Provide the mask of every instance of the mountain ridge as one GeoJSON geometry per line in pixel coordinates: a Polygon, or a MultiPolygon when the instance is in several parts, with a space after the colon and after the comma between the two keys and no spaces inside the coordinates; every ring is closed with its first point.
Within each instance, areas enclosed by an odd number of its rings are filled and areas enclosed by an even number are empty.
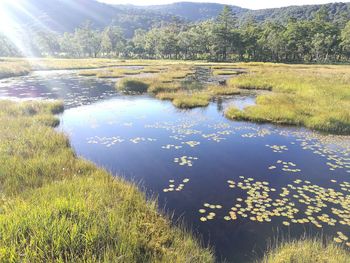
{"type": "MultiPolygon", "coordinates": [[[[112,5],[99,2],[95,0],[52,0],[48,1],[44,0],[17,0],[17,3],[28,9],[30,15],[10,7],[9,12],[24,26],[28,26],[32,28],[49,28],[53,31],[61,33],[64,32],[71,32],[87,20],[91,21],[95,28],[100,29],[112,24],[119,26],[124,30],[126,37],[132,37],[136,29],[141,29],[148,30],[153,27],[157,27],[174,21],[175,20],[184,23],[190,23],[213,19],[219,14],[225,5],[216,3],[178,2],[173,4],[146,6],[122,5],[112,5]]],[[[247,9],[236,6],[230,6],[241,24],[252,19],[259,23],[267,21],[275,21],[284,22],[291,17],[298,19],[305,20],[312,19],[318,10],[324,8],[328,14],[329,20],[337,22],[346,19],[350,20],[350,3],[339,3],[316,5],[294,6],[270,9],[252,10],[247,9]]]]}

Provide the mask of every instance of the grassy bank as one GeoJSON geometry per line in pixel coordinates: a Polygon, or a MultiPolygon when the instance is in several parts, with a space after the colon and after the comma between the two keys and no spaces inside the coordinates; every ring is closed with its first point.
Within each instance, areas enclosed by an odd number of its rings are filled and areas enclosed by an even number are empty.
{"type": "Polygon", "coordinates": [[[20,76],[26,75],[30,73],[31,69],[30,70],[30,66],[26,61],[22,60],[10,59],[0,59],[0,79],[5,78],[20,76]]]}
{"type": "Polygon", "coordinates": [[[202,248],[189,233],[171,225],[170,221],[157,212],[157,203],[153,201],[146,201],[145,196],[133,185],[118,178],[114,178],[106,172],[83,160],[77,158],[69,146],[69,142],[65,136],[54,131],[51,127],[58,124],[52,114],[62,111],[62,104],[58,103],[53,104],[28,102],[20,103],[0,101],[0,121],[8,125],[0,125],[0,178],[3,195],[1,200],[0,227],[0,262],[25,262],[192,262],[213,262],[213,256],[210,250],[202,248]]]}
{"type": "Polygon", "coordinates": [[[259,263],[308,263],[312,262],[333,263],[346,263],[350,262],[350,252],[334,243],[324,243],[320,240],[316,239],[310,239],[308,240],[302,240],[282,243],[277,245],[277,247],[273,248],[266,253],[263,259],[259,263]]]}
{"type": "Polygon", "coordinates": [[[250,69],[250,73],[233,78],[227,84],[231,87],[241,89],[254,89],[271,90],[272,94],[262,95],[257,98],[257,105],[248,107],[243,111],[233,108],[227,110],[226,115],[230,119],[246,120],[303,126],[315,130],[338,134],[350,134],[350,66],[320,66],[290,65],[262,63],[249,63],[244,65],[250,69]]]}

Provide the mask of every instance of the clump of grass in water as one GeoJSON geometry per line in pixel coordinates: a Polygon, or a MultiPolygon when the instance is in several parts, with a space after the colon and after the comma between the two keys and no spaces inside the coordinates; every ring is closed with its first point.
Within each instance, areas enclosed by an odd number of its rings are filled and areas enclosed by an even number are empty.
{"type": "Polygon", "coordinates": [[[240,72],[232,70],[215,70],[211,73],[215,76],[219,76],[222,75],[220,76],[229,75],[236,75],[240,74],[240,72]]]}
{"type": "Polygon", "coordinates": [[[117,262],[121,260],[125,262],[184,262],[189,259],[193,262],[215,262],[211,250],[201,247],[195,239],[187,232],[171,225],[170,221],[157,212],[157,204],[154,200],[146,201],[145,195],[133,185],[109,174],[84,160],[78,159],[69,146],[67,138],[43,123],[35,121],[35,118],[52,114],[63,108],[56,104],[33,102],[19,103],[0,101],[0,121],[8,124],[0,126],[0,163],[1,169],[0,178],[2,192],[5,196],[1,203],[0,226],[0,261],[48,262],[117,262]]]}
{"type": "Polygon", "coordinates": [[[204,107],[208,106],[212,95],[206,92],[197,92],[191,93],[182,91],[180,92],[172,92],[160,93],[156,95],[157,98],[163,100],[168,100],[172,101],[173,105],[177,107],[178,108],[185,109],[189,109],[199,107],[204,107]]]}
{"type": "Polygon", "coordinates": [[[146,80],[131,78],[123,78],[125,79],[121,79],[116,85],[116,87],[119,91],[128,92],[134,92],[141,93],[146,92],[149,86],[149,85],[146,80]]]}
{"type": "Polygon", "coordinates": [[[201,107],[205,107],[209,105],[210,100],[211,96],[205,93],[196,93],[192,94],[187,94],[183,96],[179,96],[173,99],[172,103],[176,106],[176,107],[185,109],[192,108],[201,107]]]}
{"type": "Polygon", "coordinates": [[[232,87],[255,89],[271,89],[274,93],[267,95],[260,95],[257,99],[257,105],[245,108],[241,113],[234,109],[227,111],[226,116],[230,118],[250,120],[260,122],[266,122],[296,125],[301,125],[311,129],[336,134],[350,134],[350,68],[346,66],[330,66],[324,67],[320,66],[276,65],[254,64],[251,69],[252,73],[234,78],[227,84],[232,87]]]}
{"type": "Polygon", "coordinates": [[[265,263],[303,263],[316,262],[339,263],[345,263],[350,262],[350,253],[342,247],[335,244],[331,242],[324,244],[322,240],[314,239],[306,239],[297,241],[285,242],[277,245],[277,247],[269,250],[265,255],[263,259],[258,262],[265,263]]]}
{"type": "Polygon", "coordinates": [[[225,85],[211,85],[207,87],[208,91],[214,94],[215,95],[239,95],[241,93],[240,90],[234,87],[229,87],[225,85]]]}

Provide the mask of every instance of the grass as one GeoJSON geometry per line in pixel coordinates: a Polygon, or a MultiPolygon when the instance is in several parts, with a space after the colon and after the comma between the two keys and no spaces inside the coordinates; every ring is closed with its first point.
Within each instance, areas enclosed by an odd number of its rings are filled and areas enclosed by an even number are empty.
{"type": "Polygon", "coordinates": [[[16,59],[0,59],[0,79],[5,78],[20,76],[27,75],[31,72],[29,64],[25,61],[20,61],[16,59]]]}
{"type": "Polygon", "coordinates": [[[53,129],[50,123],[39,121],[48,117],[55,118],[52,114],[62,111],[62,103],[25,102],[20,103],[0,101],[0,121],[8,125],[0,125],[0,177],[2,189],[2,198],[0,204],[0,262],[168,262],[214,262],[211,250],[202,247],[187,231],[171,225],[170,220],[158,213],[156,200],[146,200],[144,194],[138,190],[136,186],[110,174],[77,157],[70,147],[67,138],[53,129]]]}
{"type": "Polygon", "coordinates": [[[340,246],[336,245],[334,242],[324,243],[320,240],[316,239],[309,239],[307,240],[302,240],[287,242],[280,244],[275,248],[273,248],[266,253],[261,263],[308,263],[312,262],[333,263],[346,263],[350,262],[350,253],[346,250],[340,246]]]}
{"type": "Polygon", "coordinates": [[[124,61],[105,59],[1,59],[0,64],[0,77],[16,76],[26,74],[35,69],[63,69],[96,68],[106,67],[106,69],[97,71],[84,71],[80,74],[91,76],[97,75],[102,78],[117,77],[148,72],[158,74],[148,79],[137,80],[134,84],[130,81],[132,92],[144,92],[146,89],[157,97],[162,98],[175,96],[167,93],[186,92],[190,94],[180,102],[176,101],[180,107],[185,107],[186,102],[189,102],[189,108],[196,104],[201,106],[205,104],[196,99],[197,103],[193,103],[188,97],[193,97],[196,92],[186,84],[182,81],[194,74],[194,66],[205,66],[209,67],[218,74],[231,74],[238,68],[248,69],[249,73],[237,76],[229,80],[226,88],[201,87],[197,92],[209,92],[214,96],[237,95],[239,89],[252,89],[273,91],[271,94],[260,95],[257,100],[257,105],[245,108],[241,113],[234,109],[230,109],[226,112],[227,117],[258,122],[264,122],[303,126],[315,130],[335,134],[350,134],[350,88],[350,66],[310,65],[292,65],[268,63],[244,63],[232,64],[208,63],[189,61],[128,60],[124,61]],[[116,66],[141,66],[145,68],[138,70],[110,70],[116,66]]]}
{"type": "Polygon", "coordinates": [[[218,96],[235,95],[240,94],[240,91],[236,88],[225,86],[218,86],[210,85],[208,86],[195,81],[188,80],[187,77],[194,74],[193,65],[168,65],[166,70],[163,69],[163,72],[155,76],[144,78],[127,79],[118,83],[117,88],[120,90],[125,90],[128,86],[130,81],[135,81],[135,87],[132,91],[138,90],[141,85],[142,89],[143,93],[147,87],[147,92],[153,94],[157,98],[163,100],[171,100],[175,107],[183,109],[188,108],[205,107],[209,105],[210,99],[214,96],[218,96]]]}
{"type": "Polygon", "coordinates": [[[151,93],[156,94],[166,92],[175,92],[181,89],[181,83],[177,82],[164,83],[163,81],[158,78],[156,77],[157,78],[153,78],[145,79],[145,80],[149,85],[148,92],[151,93]]]}
{"type": "Polygon", "coordinates": [[[212,73],[215,76],[232,75],[236,75],[240,74],[240,72],[232,70],[213,70],[212,73]]]}
{"type": "Polygon", "coordinates": [[[260,95],[257,99],[257,105],[248,107],[243,111],[239,111],[234,108],[228,109],[226,113],[227,117],[233,119],[248,120],[258,122],[267,122],[303,126],[316,130],[336,134],[342,134],[346,135],[350,134],[350,67],[346,66],[309,66],[274,64],[260,64],[257,63],[245,65],[250,68],[250,74],[244,75],[231,79],[228,83],[229,87],[244,89],[255,89],[272,90],[271,94],[260,95]]]}
{"type": "Polygon", "coordinates": [[[215,95],[238,95],[242,92],[240,90],[234,87],[223,86],[219,85],[211,85],[207,87],[208,91],[214,94],[215,95]]]}
{"type": "Polygon", "coordinates": [[[186,109],[200,107],[205,107],[209,105],[209,103],[211,96],[209,95],[210,94],[197,92],[198,93],[191,94],[187,94],[179,96],[176,96],[172,101],[173,105],[174,105],[178,108],[186,109]]]}
{"type": "Polygon", "coordinates": [[[149,86],[145,81],[133,78],[123,78],[116,84],[116,88],[120,91],[131,93],[133,92],[140,93],[146,92],[149,86]]]}

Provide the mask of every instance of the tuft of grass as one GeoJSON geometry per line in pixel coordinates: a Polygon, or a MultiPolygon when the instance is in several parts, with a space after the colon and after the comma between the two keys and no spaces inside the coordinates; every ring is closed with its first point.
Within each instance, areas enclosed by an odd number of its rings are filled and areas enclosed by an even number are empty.
{"type": "Polygon", "coordinates": [[[101,78],[120,78],[124,76],[124,75],[118,72],[110,71],[103,71],[98,73],[97,72],[96,77],[101,78]]]}
{"type": "Polygon", "coordinates": [[[0,79],[5,78],[20,76],[27,75],[31,72],[30,65],[26,61],[15,59],[1,59],[0,62],[0,79]]]}
{"type": "Polygon", "coordinates": [[[212,85],[207,87],[207,90],[215,95],[239,95],[241,93],[240,90],[234,87],[223,86],[217,85],[212,85]]]}
{"type": "Polygon", "coordinates": [[[285,242],[280,244],[276,247],[271,249],[266,253],[264,257],[260,262],[263,263],[308,263],[313,262],[336,263],[345,263],[350,262],[350,254],[347,250],[342,247],[337,245],[333,242],[322,243],[322,240],[314,239],[310,239],[306,240],[301,240],[297,241],[285,242]]]}
{"type": "Polygon", "coordinates": [[[231,79],[228,84],[230,87],[254,89],[263,89],[272,90],[271,94],[260,95],[257,99],[257,105],[248,107],[243,111],[238,113],[234,110],[228,110],[226,116],[234,119],[236,118],[260,122],[266,122],[304,126],[311,129],[336,134],[350,135],[350,68],[346,66],[307,66],[275,64],[274,65],[264,64],[255,64],[250,69],[250,74],[244,75],[231,79]]]}
{"type": "Polygon", "coordinates": [[[178,92],[161,92],[163,93],[159,93],[156,95],[156,99],[157,98],[161,100],[169,100],[171,101],[178,97],[182,94],[184,93],[180,92],[182,93],[178,92]]]}
{"type": "Polygon", "coordinates": [[[134,92],[141,93],[146,92],[149,86],[149,84],[145,80],[133,78],[123,78],[116,84],[116,88],[120,91],[127,92],[134,92]]]}
{"type": "Polygon", "coordinates": [[[252,73],[245,75],[228,80],[228,86],[240,89],[255,90],[266,90],[271,91],[273,87],[273,83],[266,79],[259,79],[259,80],[255,78],[256,76],[252,73]]]}
{"type": "Polygon", "coordinates": [[[229,70],[213,70],[212,73],[215,77],[216,76],[233,75],[237,75],[241,73],[239,71],[229,70]]]}
{"type": "Polygon", "coordinates": [[[158,80],[158,78],[148,79],[149,83],[149,85],[148,92],[151,93],[155,94],[167,92],[175,92],[181,89],[181,84],[178,82],[164,83],[158,80]]]}
{"type": "Polygon", "coordinates": [[[180,94],[176,95],[172,101],[173,105],[177,107],[178,108],[185,109],[189,109],[199,107],[204,107],[208,106],[210,101],[211,97],[210,95],[206,93],[202,93],[198,92],[199,93],[187,94],[180,94]]]}
{"type": "Polygon", "coordinates": [[[44,123],[36,120],[51,115],[62,109],[59,103],[30,102],[20,103],[0,101],[0,121],[8,125],[0,125],[0,179],[2,194],[0,205],[0,262],[25,262],[187,262],[215,262],[211,249],[201,247],[191,234],[183,229],[172,225],[170,220],[157,211],[157,203],[154,199],[147,201],[144,193],[140,192],[136,186],[117,177],[113,177],[105,171],[77,157],[70,147],[67,138],[44,123]]]}

